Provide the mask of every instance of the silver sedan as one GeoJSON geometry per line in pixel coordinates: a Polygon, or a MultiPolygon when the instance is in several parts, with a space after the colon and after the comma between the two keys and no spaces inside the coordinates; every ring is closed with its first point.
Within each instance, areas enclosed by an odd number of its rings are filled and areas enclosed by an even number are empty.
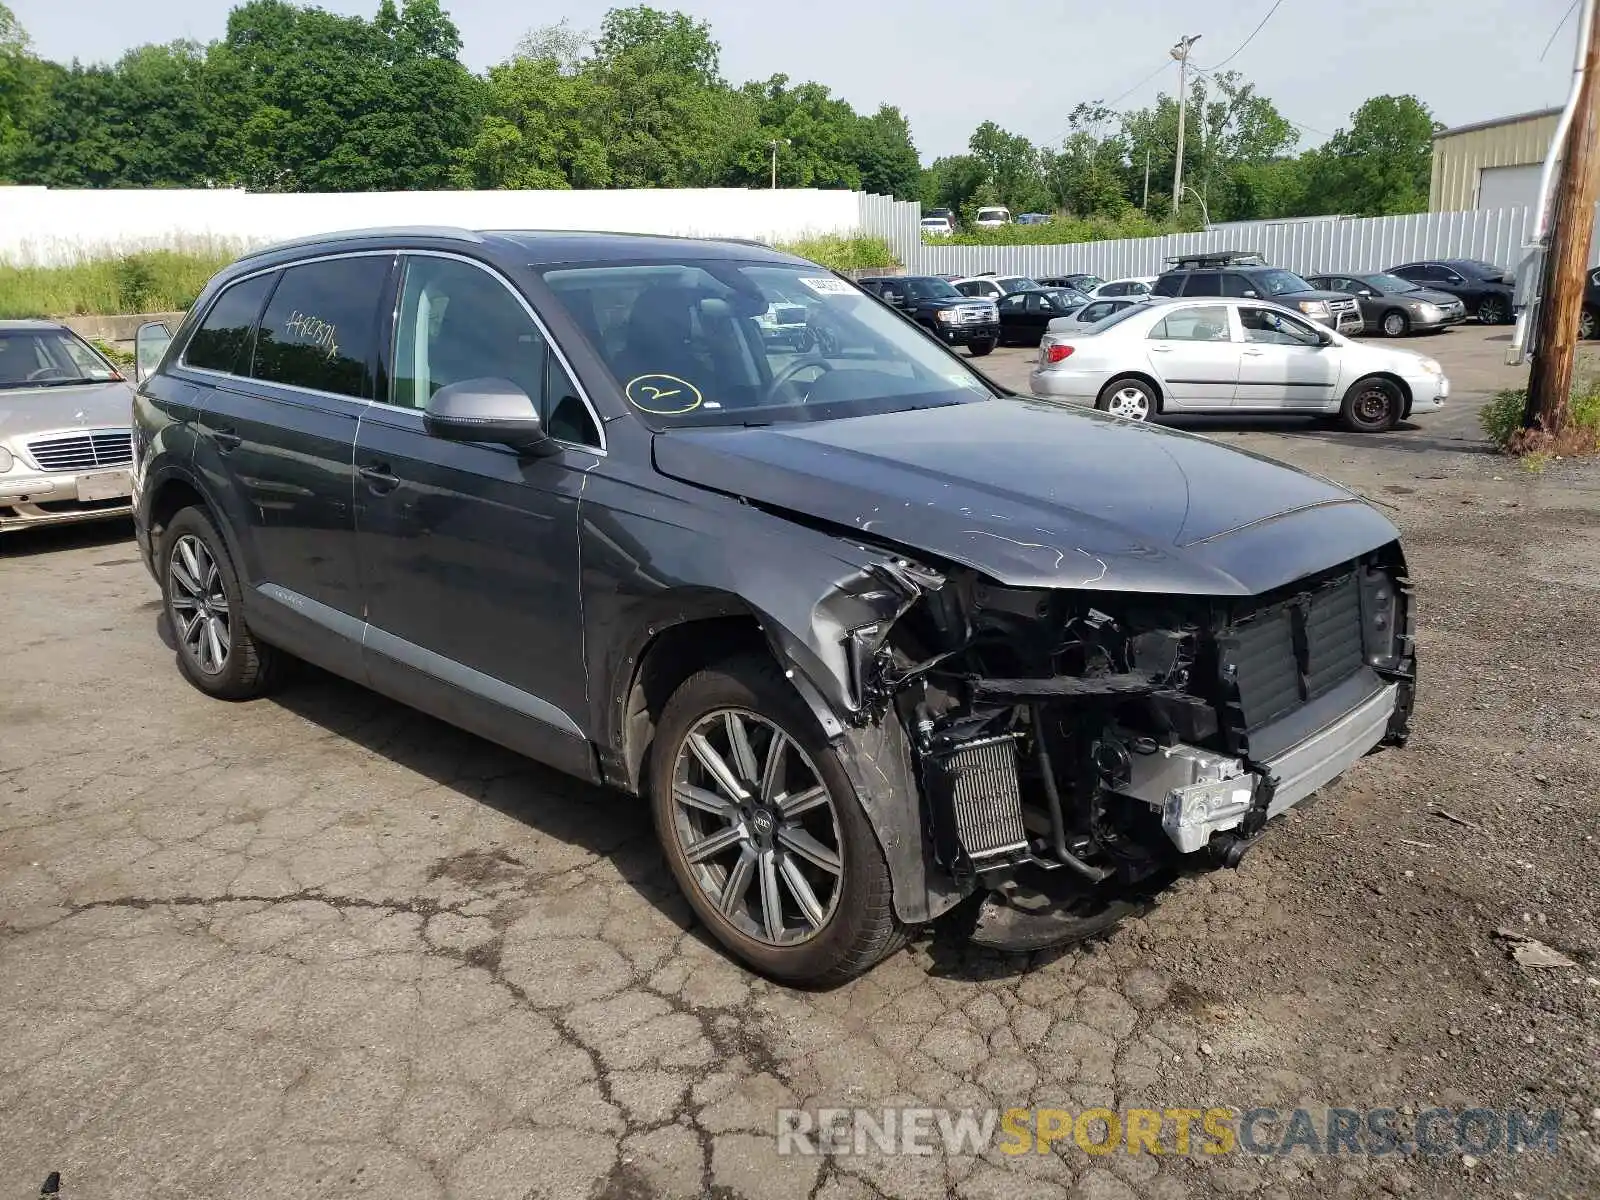
{"type": "Polygon", "coordinates": [[[1360,344],[1267,300],[1208,299],[1153,299],[1127,308],[1087,327],[1059,320],[1049,323],[1030,382],[1036,395],[1087,404],[1138,421],[1170,413],[1270,412],[1338,416],[1349,429],[1378,433],[1409,417],[1441,409],[1450,386],[1438,362],[1406,350],[1360,344]]]}
{"type": "Polygon", "coordinates": [[[0,321],[0,533],[17,529],[125,515],[131,511],[131,389],[119,369],[66,327],[47,321],[0,321]]]}

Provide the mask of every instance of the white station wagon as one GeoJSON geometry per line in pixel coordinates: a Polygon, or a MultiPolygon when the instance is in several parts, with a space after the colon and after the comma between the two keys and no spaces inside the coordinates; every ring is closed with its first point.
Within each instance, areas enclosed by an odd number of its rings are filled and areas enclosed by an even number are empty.
{"type": "Polygon", "coordinates": [[[1438,362],[1410,351],[1358,343],[1271,302],[1208,298],[1204,303],[1152,297],[1087,327],[1059,319],[1049,322],[1030,381],[1036,395],[1088,404],[1137,421],[1168,413],[1269,412],[1337,416],[1348,429],[1382,433],[1408,417],[1440,410],[1449,394],[1449,382],[1438,362]]]}

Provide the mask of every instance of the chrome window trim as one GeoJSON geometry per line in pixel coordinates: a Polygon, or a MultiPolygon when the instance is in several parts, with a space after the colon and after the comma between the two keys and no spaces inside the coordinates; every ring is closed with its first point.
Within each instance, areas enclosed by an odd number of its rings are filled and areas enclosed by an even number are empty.
{"type": "MultiPolygon", "coordinates": [[[[600,439],[599,446],[553,438],[559,444],[602,456],[608,453],[605,424],[572,367],[570,361],[532,306],[501,272],[487,264],[463,254],[426,248],[392,247],[335,252],[298,258],[253,270],[229,280],[211,300],[195,328],[199,329],[223,294],[234,286],[261,276],[319,262],[351,258],[414,255],[453,259],[479,268],[498,281],[520,305],[536,326],[567,374],[594,423],[600,439]]],[[[390,404],[385,400],[363,398],[191,365],[186,360],[190,334],[176,365],[186,370],[221,379],[235,380],[288,390],[319,399],[331,399],[363,406],[379,405],[404,411],[421,411],[390,404]]],[[[397,285],[395,296],[396,311],[391,314],[391,333],[400,301],[400,289],[397,285]]],[[[386,348],[392,357],[393,345],[386,348]]],[[[263,314],[257,317],[257,327],[263,314]]]]}
{"type": "MultiPolygon", "coordinates": [[[[403,248],[394,252],[400,256],[416,256],[451,259],[476,267],[493,277],[517,302],[538,329],[545,342],[561,365],[593,421],[600,441],[598,446],[556,438],[551,439],[559,444],[602,455],[608,453],[605,425],[564,352],[534,308],[503,274],[489,265],[471,257],[447,251],[403,248]]],[[[395,294],[395,309],[391,316],[391,330],[396,333],[402,294],[403,276],[397,283],[395,294]]],[[[373,401],[386,407],[418,412],[422,410],[409,409],[383,401],[373,401]]],[[[388,351],[393,359],[393,344],[388,351]]]]}

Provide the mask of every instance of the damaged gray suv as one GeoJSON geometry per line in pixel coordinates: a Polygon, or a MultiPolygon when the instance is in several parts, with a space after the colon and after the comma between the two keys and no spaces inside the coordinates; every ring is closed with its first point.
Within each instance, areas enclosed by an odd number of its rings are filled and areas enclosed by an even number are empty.
{"type": "Polygon", "coordinates": [[[918,927],[945,916],[983,944],[1025,951],[1101,931],[1183,868],[1236,863],[1268,824],[1378,746],[1405,739],[1415,677],[1412,591],[1394,527],[1357,497],[1328,482],[1200,438],[1007,394],[882,303],[812,263],[748,244],[595,234],[381,230],[278,246],[240,259],[210,283],[134,401],[137,536],[162,593],[183,675],[223,700],[261,695],[293,655],[569,772],[648,798],[671,870],[706,927],[745,963],[779,980],[832,983],[868,969],[918,927]],[[775,303],[810,335],[775,343],[761,328],[775,303]]]}

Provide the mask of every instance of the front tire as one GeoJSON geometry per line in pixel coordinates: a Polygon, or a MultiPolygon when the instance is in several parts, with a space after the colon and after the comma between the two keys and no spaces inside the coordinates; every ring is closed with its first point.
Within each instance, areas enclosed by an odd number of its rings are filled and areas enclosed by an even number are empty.
{"type": "Polygon", "coordinates": [[[1405,314],[1397,310],[1391,310],[1384,314],[1380,324],[1380,328],[1386,337],[1395,338],[1404,337],[1409,331],[1409,322],[1405,314]]]}
{"type": "Polygon", "coordinates": [[[688,679],[666,704],[653,744],[649,775],[651,804],[658,835],[671,871],[700,920],[727,949],[762,974],[789,983],[829,986],[863,973],[902,943],[903,928],[895,917],[888,866],[844,767],[808,709],[770,661],[744,656],[702,671],[688,679]]]}
{"type": "Polygon", "coordinates": [[[984,339],[972,342],[969,346],[969,352],[972,357],[983,357],[989,355],[996,347],[996,339],[984,339]]]}
{"type": "Polygon", "coordinates": [[[1475,314],[1482,325],[1497,325],[1506,323],[1510,318],[1511,312],[1509,303],[1500,296],[1492,295],[1480,299],[1475,314]]]}
{"type": "Polygon", "coordinates": [[[158,559],[165,614],[174,639],[179,670],[200,691],[218,699],[243,700],[261,696],[273,686],[282,671],[282,653],[256,639],[246,624],[241,586],[224,541],[206,513],[197,507],[180,510],[163,531],[158,559]]]}
{"type": "Polygon", "coordinates": [[[1340,419],[1345,428],[1357,433],[1380,433],[1390,431],[1399,420],[1404,407],[1404,399],[1400,389],[1392,382],[1383,378],[1370,377],[1356,381],[1346,394],[1341,408],[1340,419]]]}
{"type": "Polygon", "coordinates": [[[1581,340],[1593,340],[1600,331],[1600,321],[1597,317],[1595,310],[1585,307],[1580,314],[1579,329],[1578,335],[1581,340]]]}
{"type": "Polygon", "coordinates": [[[1125,378],[1113,381],[1102,390],[1096,400],[1096,408],[1135,421],[1148,421],[1158,410],[1158,400],[1152,387],[1139,379],[1125,378]]]}

